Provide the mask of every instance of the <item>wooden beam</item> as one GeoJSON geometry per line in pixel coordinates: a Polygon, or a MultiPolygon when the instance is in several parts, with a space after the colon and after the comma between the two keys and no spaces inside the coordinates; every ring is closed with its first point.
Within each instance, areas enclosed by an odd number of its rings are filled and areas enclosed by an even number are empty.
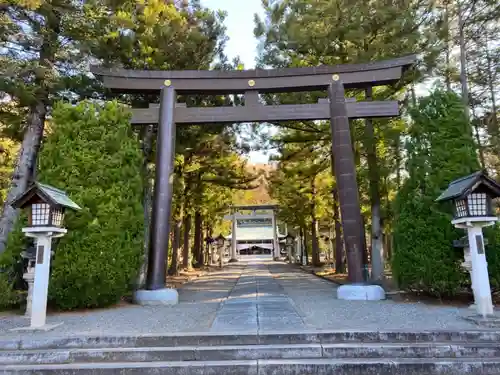
{"type": "MultiPolygon", "coordinates": [[[[304,91],[326,90],[332,79],[332,74],[323,74],[292,77],[275,77],[254,79],[255,84],[251,88],[257,90],[261,93],[295,92],[304,91]]],[[[243,93],[250,88],[248,79],[244,78],[220,79],[198,79],[175,79],[170,82],[179,94],[232,94],[243,93]]],[[[356,72],[347,72],[340,75],[341,80],[347,88],[364,88],[368,86],[375,86],[393,84],[402,77],[402,67],[393,67],[393,68],[356,72]]],[[[163,87],[165,79],[161,78],[148,78],[103,76],[102,80],[105,87],[117,92],[151,92],[158,91],[163,87]]]]}
{"type": "MultiPolygon", "coordinates": [[[[240,123],[243,122],[273,122],[303,120],[325,120],[330,119],[330,110],[328,102],[323,101],[317,104],[296,104],[292,105],[260,106],[257,108],[251,106],[229,107],[200,107],[188,108],[184,106],[178,106],[175,111],[175,123],[180,124],[240,123]]],[[[350,119],[363,118],[369,118],[392,117],[399,115],[399,103],[396,101],[378,101],[364,102],[346,102],[348,115],[350,119]]],[[[158,106],[144,109],[132,109],[132,124],[157,124],[159,112],[158,106]]]]}
{"type": "Polygon", "coordinates": [[[142,92],[159,91],[165,84],[166,79],[173,86],[179,94],[199,93],[204,94],[243,93],[248,90],[256,90],[261,93],[268,92],[287,92],[321,90],[325,90],[332,81],[332,75],[338,75],[346,88],[360,88],[395,83],[400,79],[404,70],[412,66],[416,61],[416,57],[412,55],[394,59],[360,64],[347,64],[343,65],[277,69],[264,69],[237,71],[157,71],[114,69],[91,67],[91,72],[101,78],[105,87],[114,91],[123,92],[142,92]]]}

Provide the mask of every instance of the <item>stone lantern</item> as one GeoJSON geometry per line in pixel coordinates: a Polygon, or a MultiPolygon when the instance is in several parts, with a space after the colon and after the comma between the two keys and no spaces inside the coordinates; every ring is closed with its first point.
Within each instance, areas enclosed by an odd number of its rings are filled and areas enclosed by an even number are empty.
{"type": "Polygon", "coordinates": [[[30,327],[20,329],[41,329],[46,330],[54,327],[46,325],[46,317],[47,297],[50,271],[51,249],[52,238],[62,237],[67,231],[63,226],[64,213],[66,209],[80,210],[79,206],[68,197],[65,192],[54,187],[36,182],[29,187],[26,191],[11,202],[11,207],[28,210],[28,226],[22,229],[26,236],[35,239],[34,271],[28,265],[28,272],[33,273],[27,277],[33,276],[32,296],[28,298],[31,320],[30,327]]]}
{"type": "Polygon", "coordinates": [[[484,172],[480,171],[453,181],[449,185],[445,191],[435,201],[453,201],[455,213],[451,222],[455,227],[467,230],[469,253],[463,255],[470,259],[471,279],[471,284],[473,288],[477,313],[484,318],[493,314],[493,308],[485,250],[485,245],[482,231],[483,227],[494,225],[498,219],[493,210],[492,200],[500,196],[500,184],[488,177],[484,172]]]}
{"type": "Polygon", "coordinates": [[[225,237],[221,234],[214,240],[219,251],[219,261],[221,269],[223,267],[224,249],[224,248],[226,241],[225,237]]]}
{"type": "Polygon", "coordinates": [[[295,237],[289,233],[288,233],[285,238],[285,243],[287,251],[289,262],[289,263],[293,263],[293,259],[294,259],[292,252],[293,246],[295,239],[295,237]]]}
{"type": "Polygon", "coordinates": [[[209,237],[206,237],[204,241],[205,241],[207,250],[207,253],[209,257],[209,262],[207,263],[212,264],[214,261],[214,246],[212,246],[215,241],[211,236],[207,236],[209,237]]]}

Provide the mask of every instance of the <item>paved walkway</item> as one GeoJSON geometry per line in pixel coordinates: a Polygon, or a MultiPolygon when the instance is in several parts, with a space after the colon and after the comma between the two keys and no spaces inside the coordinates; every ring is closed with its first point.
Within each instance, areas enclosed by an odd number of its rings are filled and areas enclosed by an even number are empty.
{"type": "MultiPolygon", "coordinates": [[[[173,306],[144,307],[132,305],[81,312],[51,314],[48,318],[48,323],[65,322],[61,326],[47,333],[21,333],[27,335],[63,336],[83,334],[89,335],[118,335],[163,334],[183,332],[235,332],[319,330],[377,330],[395,330],[478,329],[478,327],[461,319],[462,315],[470,315],[471,311],[465,308],[432,306],[416,303],[397,303],[390,301],[342,301],[336,299],[336,285],[287,264],[260,257],[249,258],[227,266],[222,270],[213,272],[184,285],[179,290],[180,304],[173,306]]],[[[10,331],[14,327],[27,326],[28,320],[20,316],[0,315],[0,339],[17,337],[22,334],[10,331]]]]}
{"type": "Polygon", "coordinates": [[[276,330],[281,330],[293,328],[300,329],[304,327],[304,323],[291,300],[286,293],[284,289],[273,277],[267,264],[256,262],[249,262],[231,291],[228,297],[222,304],[211,327],[211,331],[237,331],[276,330]]]}

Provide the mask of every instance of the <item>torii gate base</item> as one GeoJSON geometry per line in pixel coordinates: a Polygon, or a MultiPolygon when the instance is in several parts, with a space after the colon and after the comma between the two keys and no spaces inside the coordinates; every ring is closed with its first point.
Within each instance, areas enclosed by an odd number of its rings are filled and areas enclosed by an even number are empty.
{"type": "Polygon", "coordinates": [[[352,299],[379,299],[384,297],[376,288],[359,284],[363,282],[362,261],[362,224],[354,158],[349,123],[349,118],[390,117],[399,115],[397,102],[358,102],[346,104],[344,85],[349,88],[365,88],[383,84],[390,84],[398,82],[405,70],[415,63],[415,55],[397,59],[361,64],[268,70],[232,71],[133,71],[114,69],[92,68],[93,73],[102,78],[105,87],[112,90],[132,93],[161,91],[159,119],[154,113],[159,109],[133,110],[132,123],[139,124],[159,123],[156,159],[156,174],[146,291],[140,291],[136,297],[141,303],[177,303],[177,293],[165,288],[166,274],[166,263],[170,230],[170,209],[172,201],[173,168],[175,145],[175,124],[198,124],[217,123],[298,121],[303,120],[330,119],[332,135],[332,153],[334,157],[334,172],[337,183],[345,246],[348,260],[349,280],[356,284],[339,289],[339,298],[352,299]],[[329,103],[269,106],[259,103],[259,93],[288,92],[324,90],[328,89],[329,103]],[[245,94],[245,105],[237,107],[189,108],[176,102],[177,94],[241,94],[245,94]]]}

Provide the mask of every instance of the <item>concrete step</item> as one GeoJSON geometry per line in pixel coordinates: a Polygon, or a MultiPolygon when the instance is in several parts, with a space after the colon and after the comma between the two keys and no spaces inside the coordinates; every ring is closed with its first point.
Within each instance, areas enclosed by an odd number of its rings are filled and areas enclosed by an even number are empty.
{"type": "Polygon", "coordinates": [[[165,347],[188,346],[253,345],[292,344],[364,343],[400,343],[433,342],[461,343],[465,342],[482,343],[491,343],[500,342],[500,331],[492,330],[478,330],[476,331],[432,331],[424,332],[402,331],[357,332],[333,331],[324,332],[320,331],[302,332],[272,332],[251,334],[238,332],[221,334],[213,333],[197,333],[166,335],[124,336],[91,336],[47,337],[41,338],[31,337],[0,340],[0,350],[70,348],[105,348],[128,347],[165,347]]]}
{"type": "Polygon", "coordinates": [[[310,359],[306,360],[296,359],[265,360],[229,361],[198,361],[168,362],[88,363],[64,364],[26,365],[10,365],[0,366],[0,374],[9,375],[13,374],[20,375],[34,374],[39,375],[139,375],[148,374],[183,375],[302,375],[306,374],[325,375],[356,375],[363,374],[408,375],[498,375],[500,371],[500,359],[456,359],[440,360],[410,359],[361,359],[310,359]]]}
{"type": "Polygon", "coordinates": [[[36,363],[40,364],[61,363],[92,362],[143,362],[166,361],[212,361],[235,360],[265,359],[300,358],[322,358],[322,344],[296,344],[294,345],[269,345],[215,346],[192,346],[163,348],[165,347],[135,348],[69,349],[22,350],[14,351],[0,351],[0,364],[25,364],[36,363]]]}
{"type": "Polygon", "coordinates": [[[0,364],[45,364],[99,362],[203,361],[244,360],[259,359],[292,359],[335,358],[339,359],[362,358],[496,358],[500,358],[500,344],[486,343],[464,343],[460,344],[438,343],[338,343],[336,344],[298,344],[276,345],[206,346],[162,347],[126,348],[72,349],[52,349],[32,350],[0,351],[0,364]]]}

